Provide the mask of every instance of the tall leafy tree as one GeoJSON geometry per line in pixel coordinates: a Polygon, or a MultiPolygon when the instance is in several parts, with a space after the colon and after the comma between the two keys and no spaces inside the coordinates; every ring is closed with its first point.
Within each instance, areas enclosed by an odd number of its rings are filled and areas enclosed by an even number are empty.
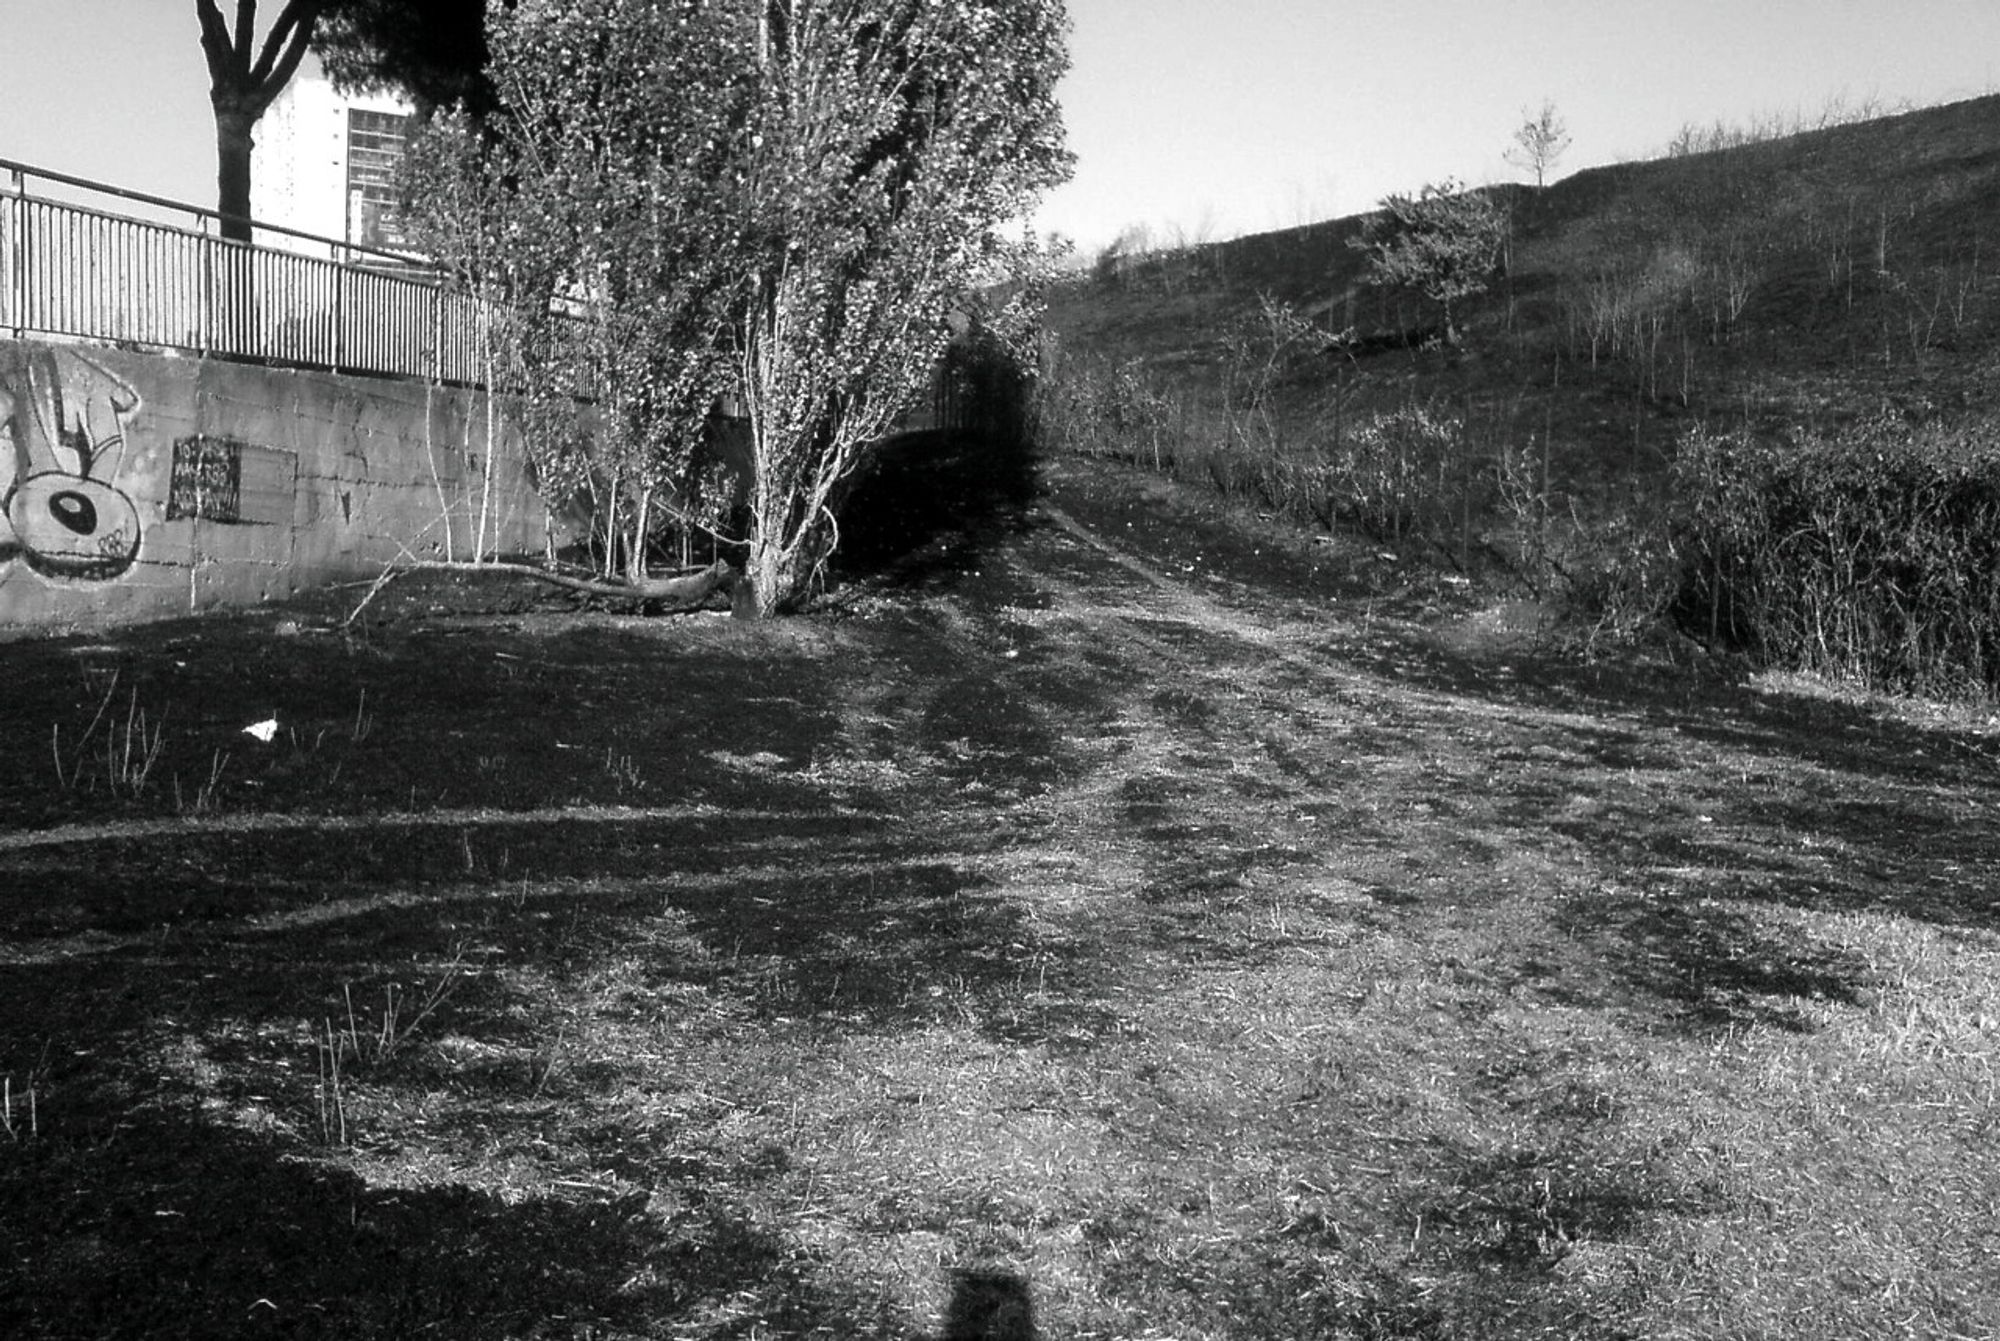
{"type": "Polygon", "coordinates": [[[588,496],[632,583],[642,583],[650,517],[689,505],[702,464],[709,415],[721,392],[736,392],[749,417],[747,606],[765,614],[792,608],[804,597],[838,539],[836,509],[849,479],[926,383],[947,342],[954,305],[1020,266],[1033,247],[1004,235],[1068,169],[1054,87],[1066,63],[1061,0],[522,0],[489,16],[490,70],[499,106],[488,127],[477,192],[492,216],[473,233],[492,258],[482,269],[529,314],[520,348],[546,398],[588,391],[596,432],[544,435],[544,477],[588,496]]]}
{"type": "Polygon", "coordinates": [[[838,539],[835,507],[859,464],[924,386],[949,337],[948,318],[976,287],[1016,268],[1031,244],[1006,240],[1002,232],[1070,171],[1054,86],[1067,65],[1065,14],[1060,0],[753,0],[759,12],[754,95],[739,167],[731,174],[737,227],[751,239],[753,268],[747,273],[733,339],[754,442],[747,579],[759,614],[780,612],[801,601],[838,539]]]}
{"type": "Polygon", "coordinates": [[[485,37],[486,0],[283,0],[267,30],[259,37],[258,0],[235,0],[232,14],[226,18],[219,0],[195,0],[216,128],[218,163],[217,205],[223,237],[249,241],[254,128],[295,74],[309,50],[317,54],[331,77],[345,88],[394,89],[407,94],[426,115],[435,108],[463,104],[477,117],[493,107],[492,85],[484,73],[488,55],[485,37]]]}
{"type": "MultiPolygon", "coordinates": [[[[487,0],[343,0],[323,15],[311,43],[327,73],[339,87],[375,91],[391,88],[408,96],[426,119],[436,110],[459,105],[477,119],[490,115],[495,105],[494,86],[487,73],[489,50],[486,35],[487,0]]],[[[511,0],[495,8],[512,9],[511,0]]]]}
{"type": "Polygon", "coordinates": [[[711,0],[531,0],[490,17],[490,74],[500,109],[480,131],[460,112],[438,118],[414,149],[413,215],[427,249],[455,269],[465,290],[493,319],[494,358],[525,386],[536,421],[530,434],[544,495],[555,508],[582,498],[595,520],[607,569],[645,595],[649,546],[664,519],[688,520],[712,411],[731,383],[728,336],[746,265],[740,228],[721,200],[747,120],[754,21],[711,0]],[[579,431],[579,399],[588,399],[589,432],[579,431]]]}

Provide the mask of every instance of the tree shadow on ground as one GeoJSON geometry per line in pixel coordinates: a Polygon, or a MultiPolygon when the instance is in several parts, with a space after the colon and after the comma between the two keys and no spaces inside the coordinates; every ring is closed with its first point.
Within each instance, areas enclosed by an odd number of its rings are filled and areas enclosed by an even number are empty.
{"type": "Polygon", "coordinates": [[[1550,654],[1469,655],[1441,647],[1420,627],[1383,629],[1381,650],[1359,662],[1386,681],[1447,695],[1498,712],[1535,750],[1503,742],[1491,757],[1507,767],[1502,802],[1510,818],[1528,827],[1543,827],[1605,856],[1608,868],[1639,872],[1696,867],[1736,877],[1711,891],[1822,911],[1878,910],[1950,928],[2000,930],[2000,897],[1988,892],[1978,873],[2000,868],[2000,831],[1967,815],[2000,804],[2000,741],[1989,732],[1891,718],[1876,706],[1822,695],[1761,687],[1713,668],[1581,660],[1550,654]],[[1651,799],[1619,801],[1612,783],[1618,773],[1653,776],[1651,799]],[[1589,818],[1559,818],[1564,802],[1596,793],[1606,798],[1589,818]]]}
{"type": "MultiPolygon", "coordinates": [[[[1402,812],[1378,835],[1420,867],[1397,874],[1403,916],[1424,918],[1443,892],[1456,904],[1495,889],[1494,916],[1510,916],[1505,886],[1476,874],[1510,850],[1582,873],[1579,889],[1556,903],[1555,925],[1586,948],[1578,972],[1546,986],[1597,1003],[1656,1002],[1676,1026],[1702,1032],[1744,1025],[1805,1028],[1807,1002],[1856,1003],[1871,985],[1869,967],[1849,951],[1824,942],[1788,912],[1889,914],[1950,931],[2000,931],[2000,900],[1987,877],[2000,866],[2000,829],[1982,819],[2000,805],[2000,744],[1988,733],[1893,720],[1866,704],[1745,684],[1741,668],[1696,657],[1584,659],[1519,645],[1475,645],[1449,635],[1470,596],[1402,574],[1403,591],[1356,601],[1368,563],[1335,545],[1308,567],[1295,544],[1222,508],[1195,506],[1129,475],[1066,466],[1052,473],[1061,505],[1189,586],[1219,576],[1211,594],[1226,604],[1239,591],[1245,615],[1270,611],[1274,598],[1336,598],[1292,613],[1312,618],[1317,644],[1286,667],[1258,665],[1249,673],[1297,701],[1355,700],[1327,753],[1395,770],[1394,801],[1425,813],[1423,856],[1408,852],[1413,830],[1402,812]],[[1439,718],[1463,723],[1456,740],[1439,718]]],[[[1345,782],[1304,744],[1272,751],[1281,789],[1345,796],[1345,782]]],[[[1210,669],[1263,658],[1257,646],[1209,628],[1206,639],[1158,630],[1177,653],[1210,669]]],[[[1372,824],[1350,801],[1337,810],[1351,849],[1372,824]]],[[[1154,823],[1169,805],[1138,805],[1131,818],[1154,823]]],[[[1182,712],[1175,729],[1199,737],[1207,724],[1182,712]]]]}
{"type": "Polygon", "coordinates": [[[68,1095],[44,1136],[6,1150],[9,1214],[0,1225],[0,1325],[16,1337],[431,1336],[458,1338],[646,1333],[729,1304],[778,1321],[860,1337],[907,1336],[878,1307],[821,1283],[782,1239],[719,1204],[670,1219],[648,1214],[646,1195],[559,1198],[542,1192],[505,1195],[455,1184],[370,1184],[346,1169],[300,1160],[280,1140],[209,1121],[189,1095],[126,1092],[68,1095]]]}
{"type": "Polygon", "coordinates": [[[1675,1026],[1702,1034],[1759,1026],[1797,1032],[1815,1028],[1813,1005],[1852,1006],[1871,1000],[1881,971],[1840,937],[1789,914],[1869,914],[1909,919],[1951,934],[2000,932],[2000,903],[1989,874],[2000,867],[2000,834],[1979,818],[2000,802],[2000,771],[1992,763],[1993,740],[1970,731],[1892,721],[1865,706],[1715,680],[1665,682],[1653,674],[1547,664],[1525,670],[1515,692],[1489,698],[1554,710],[1571,720],[1546,736],[1562,757],[1527,773],[1509,817],[1572,843],[1607,879],[1557,906],[1556,926],[1598,954],[1603,964],[1663,1006],[1675,1026]]]}
{"type": "MultiPolygon", "coordinates": [[[[0,1070],[41,1094],[35,1135],[0,1147],[0,1197],[30,1211],[0,1231],[14,1336],[203,1336],[273,1331],[324,1336],[653,1334],[664,1321],[708,1325],[731,1309],[781,1328],[862,1338],[912,1335],[868,1286],[818,1265],[761,1210],[787,1161],[782,1148],[757,1152],[630,1108],[632,1091],[730,1089],[697,1057],[675,1067],[611,1044],[565,1059],[560,1031],[573,1008],[595,1010],[598,1021],[653,1020],[654,1047],[678,1048],[673,1002],[703,1021],[749,1020],[764,1028],[871,1033],[977,1020],[996,1036],[1025,1026],[1001,1007],[1021,994],[1021,911],[921,843],[879,831],[767,828],[732,846],[714,830],[635,821],[613,848],[503,823],[527,876],[516,890],[482,881],[399,889],[386,879],[333,900],[271,904],[264,877],[281,868],[310,890],[316,866],[339,861],[340,833],[233,863],[228,877],[265,900],[255,920],[225,890],[208,921],[181,907],[168,920],[116,936],[100,918],[85,935],[16,938],[0,997],[0,1070]],[[494,1187],[497,1151],[538,1148],[519,1192],[494,1187]],[[360,1178],[339,1160],[351,1111],[357,1156],[402,1170],[395,1182],[360,1178]],[[341,1050],[348,1105],[331,1116],[326,1055],[341,1050]],[[362,1060],[400,1007],[400,1050],[362,1060]],[[609,1200],[600,1188],[637,1186],[654,1196],[609,1200]],[[400,1162],[404,1141],[427,1153],[413,1166],[400,1162]]],[[[116,873],[86,898],[114,898],[116,873]]]]}
{"type": "Polygon", "coordinates": [[[1698,868],[1708,892],[1822,912],[1871,911],[1897,914],[1947,929],[2000,930],[2000,902],[1985,876],[2000,865],[2000,833],[1975,817],[2000,802],[2000,744],[1992,736],[1948,726],[1893,721],[1864,705],[1720,682],[1669,693],[1594,675],[1586,693],[1573,670],[1546,674],[1526,695],[1569,712],[1613,713],[1636,726],[1616,733],[1570,732],[1594,764],[1609,769],[1634,767],[1685,779],[1676,799],[1698,819],[1635,813],[1554,826],[1634,870],[1698,868]]]}
{"type": "Polygon", "coordinates": [[[853,487],[840,512],[841,543],[834,560],[837,573],[851,580],[872,578],[898,585],[915,585],[976,566],[979,556],[1007,532],[1021,525],[1037,491],[1037,462],[1026,441],[960,431],[940,430],[904,435],[887,441],[853,487]]]}
{"type": "Polygon", "coordinates": [[[1456,673],[1443,661],[1428,684],[1496,706],[1559,714],[1534,732],[1536,752],[1504,755],[1498,814],[1527,832],[1542,831],[1587,855],[1602,881],[1557,906],[1556,926],[1595,952],[1626,983],[1662,1005],[1674,1026],[1702,1034],[1758,1026],[1797,1032],[1811,1028],[1810,1003],[1857,1006],[1878,986],[1876,972],[1859,952],[1831,943],[1779,909],[1814,914],[1868,913],[1902,917],[1949,932],[2000,932],[2000,903],[1987,876],[2000,866],[2000,834],[1975,817],[2000,802],[2000,770],[1992,765],[1993,740],[1970,731],[1895,722],[1860,704],[1763,690],[1721,678],[1547,661],[1517,664],[1505,682],[1456,673]]]}
{"type": "MultiPolygon", "coordinates": [[[[1740,753],[1852,775],[1856,783],[1989,787],[2000,784],[2000,740],[1989,733],[1949,725],[1890,719],[1878,706],[1822,694],[1760,687],[1746,682],[1744,668],[1731,666],[1684,667],[1637,664],[1583,664],[1569,658],[1543,657],[1518,661],[1512,681],[1521,700],[1560,711],[1580,711],[1626,721],[1740,753]]],[[[1455,658],[1447,663],[1461,679],[1473,665],[1455,658]]]]}
{"type": "Polygon", "coordinates": [[[469,810],[460,816],[242,816],[134,834],[61,832],[0,850],[9,893],[0,903],[0,932],[15,940],[97,934],[122,935],[201,923],[310,913],[335,901],[450,895],[454,889],[523,890],[556,880],[587,903],[595,889],[633,881],[697,881],[752,862],[804,880],[829,865],[852,862],[886,870],[933,851],[881,817],[838,812],[822,804],[803,809],[734,813],[673,807],[513,813],[469,810]]]}
{"type": "MultiPolygon", "coordinates": [[[[976,868],[996,809],[1056,780],[1064,751],[1040,701],[912,620],[887,628],[684,626],[666,639],[628,622],[524,617],[525,624],[389,623],[356,643],[316,633],[273,640],[266,622],[243,620],[10,648],[10,723],[24,740],[81,729],[110,688],[171,712],[164,768],[187,770],[227,751],[224,794],[195,806],[154,780],[142,795],[57,786],[39,757],[0,759],[0,798],[33,801],[0,846],[0,1073],[39,1092],[39,1134],[0,1148],[0,1201],[52,1213],[0,1219],[0,1288],[18,1335],[561,1335],[768,1326],[860,1338],[914,1335],[861,1277],[810,1259],[765,1204],[784,1164],[692,1134],[700,1159],[660,1150],[659,1087],[730,1088],[735,1077],[658,1071],[657,1060],[616,1051],[645,1021],[673,1046],[674,1003],[687,1003],[702,1027],[874,1035],[968,1026],[989,1037],[1055,1046],[1106,1021],[1093,944],[1048,946],[976,868]],[[327,1110],[327,1052],[338,1051],[365,1103],[348,1149],[327,1110]],[[856,741],[851,699],[874,696],[905,733],[856,741]],[[363,1062],[340,1035],[367,1046],[396,1007],[408,1045],[363,1062]],[[585,1011],[608,1040],[600,1054],[565,1054],[564,1027],[585,1011]],[[242,738],[242,725],[269,712],[284,725],[270,752],[242,738]],[[603,1199],[635,1181],[665,1193],[668,1210],[603,1199]],[[1031,956],[1039,1000],[1022,1000],[1031,956]]],[[[1065,701],[1086,717],[1104,712],[1097,685],[1066,686],[1065,701]]]]}
{"type": "Polygon", "coordinates": [[[274,637],[267,622],[245,616],[126,632],[106,642],[54,641],[5,647],[11,685],[3,715],[9,740],[36,743],[0,761],[0,802],[14,827],[257,811],[411,811],[451,806],[538,807],[565,801],[643,805],[651,792],[722,803],[783,796],[788,772],[829,743],[839,711],[819,648],[722,620],[679,626],[680,641],[654,623],[553,616],[531,623],[425,621],[347,640],[329,632],[274,637]],[[246,733],[260,719],[273,722],[269,740],[246,733]],[[141,752],[153,755],[142,771],[131,762],[141,752]]]}
{"type": "Polygon", "coordinates": [[[268,846],[232,834],[225,854],[208,849],[206,835],[62,845],[58,870],[41,883],[33,866],[14,865],[17,893],[5,902],[12,967],[0,994],[6,1059],[29,1055],[41,1040],[91,1040],[112,1054],[143,1052],[160,1016],[191,1038],[210,1039],[243,1022],[278,1025],[289,1046],[322,1019],[375,1010],[391,987],[413,1002],[426,981],[463,980],[436,1024],[503,1039],[537,1011],[495,984],[523,965],[557,984],[580,982],[608,966],[633,969],[648,988],[694,988],[755,1019],[804,1018],[835,1031],[919,1028],[969,1013],[985,1029],[1021,1042],[1069,1031],[1064,1009],[1087,1010],[1095,999],[1088,950],[1045,953],[1020,906],[991,893],[988,878],[946,859],[928,835],[840,816],[651,818],[629,815],[587,823],[505,817],[403,835],[396,858],[360,876],[346,829],[282,833],[268,846]],[[511,854],[504,879],[450,868],[459,850],[511,854]],[[1053,984],[1057,999],[1037,1008],[1020,1002],[1031,956],[1045,997],[1053,984]],[[200,878],[137,879],[147,866],[201,866],[200,878]]]}
{"type": "Polygon", "coordinates": [[[1739,906],[1687,896],[1604,895],[1567,904],[1555,922],[1564,933],[1598,949],[1609,966],[1664,1007],[1670,1024],[1700,1035],[1761,1026],[1800,1034],[1813,1028],[1803,1006],[1810,1002],[1849,1006],[1859,1005],[1876,983],[1876,971],[1859,954],[1818,943],[1799,933],[1762,925],[1739,906]]]}

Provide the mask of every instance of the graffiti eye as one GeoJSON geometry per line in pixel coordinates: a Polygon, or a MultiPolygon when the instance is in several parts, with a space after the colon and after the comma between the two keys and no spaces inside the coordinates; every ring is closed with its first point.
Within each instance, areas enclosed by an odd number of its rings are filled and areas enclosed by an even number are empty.
{"type": "Polygon", "coordinates": [[[13,529],[16,545],[31,570],[54,580],[98,582],[113,579],[130,569],[137,557],[143,531],[135,508],[125,493],[103,482],[63,472],[46,472],[20,480],[3,501],[7,522],[13,529]]]}
{"type": "Polygon", "coordinates": [[[89,535],[97,530],[98,522],[97,511],[92,501],[81,493],[71,490],[64,490],[52,494],[48,501],[48,507],[51,515],[66,528],[78,535],[89,535]]]}

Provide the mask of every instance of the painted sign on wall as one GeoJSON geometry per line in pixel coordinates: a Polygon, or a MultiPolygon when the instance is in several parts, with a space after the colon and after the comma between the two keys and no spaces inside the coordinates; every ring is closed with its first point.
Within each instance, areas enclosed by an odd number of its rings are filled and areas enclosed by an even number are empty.
{"type": "Polygon", "coordinates": [[[242,521],[242,466],[243,444],[233,439],[199,434],[175,440],[166,509],[166,520],[201,519],[231,523],[242,521]]]}

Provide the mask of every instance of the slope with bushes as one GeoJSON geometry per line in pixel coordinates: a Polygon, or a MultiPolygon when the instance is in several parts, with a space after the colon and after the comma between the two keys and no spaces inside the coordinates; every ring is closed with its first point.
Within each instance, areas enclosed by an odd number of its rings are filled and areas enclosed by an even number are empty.
{"type": "Polygon", "coordinates": [[[1489,291],[1464,307],[1460,348],[1434,339],[1438,314],[1416,297],[1369,284],[1354,218],[1147,257],[1110,256],[1054,297],[1041,391],[1041,430],[1052,446],[1131,459],[1315,526],[1350,525],[1479,577],[1558,603],[1592,629],[1631,628],[1673,614],[1686,632],[1771,662],[1831,670],[1885,686],[2000,688],[1975,602],[1985,500],[2000,484],[2000,462],[1991,446],[2000,294],[2000,98],[1985,98],[1813,132],[1580,172],[1548,188],[1490,187],[1511,224],[1489,291]],[[1730,474],[1811,458],[1819,485],[1847,490],[1814,505],[1843,516],[1838,543],[1785,551],[1818,553],[1811,576],[1756,570],[1740,545],[1721,566],[1715,552],[1773,519],[1715,512],[1719,501],[1754,502],[1762,477],[1730,474]],[[1883,593],[1852,578],[1895,568],[1885,616],[1883,593]],[[1953,503],[1884,507],[1899,492],[1953,503]],[[1834,604],[1819,611],[1797,604],[1809,587],[1834,604]],[[1713,451],[1718,434],[1742,450],[1713,451]]]}

